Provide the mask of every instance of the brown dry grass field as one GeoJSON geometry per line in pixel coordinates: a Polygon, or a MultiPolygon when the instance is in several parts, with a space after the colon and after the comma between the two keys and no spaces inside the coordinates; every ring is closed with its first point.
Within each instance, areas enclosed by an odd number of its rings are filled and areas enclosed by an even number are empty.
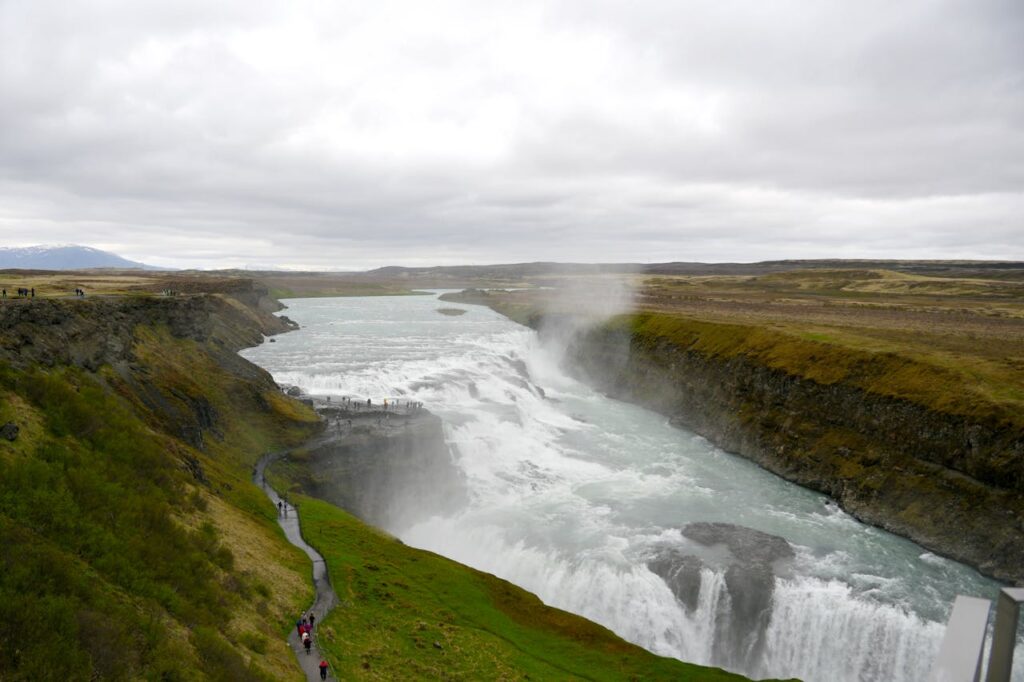
{"type": "Polygon", "coordinates": [[[756,277],[645,277],[637,288],[636,303],[640,309],[722,322],[764,325],[807,338],[878,351],[896,351],[981,358],[1024,372],[1024,282],[924,277],[888,271],[829,271],[796,272],[756,277]]]}
{"type": "Polygon", "coordinates": [[[77,271],[0,270],[0,287],[7,290],[8,299],[14,298],[16,289],[23,287],[36,290],[36,297],[72,297],[76,288],[84,289],[87,295],[155,295],[169,289],[183,294],[205,292],[212,293],[234,291],[245,286],[252,279],[221,272],[193,272],[175,273],[132,270],[96,270],[77,271]]]}
{"type": "Polygon", "coordinates": [[[72,296],[76,288],[83,288],[88,295],[155,295],[169,289],[183,294],[204,292],[209,293],[233,291],[243,283],[255,281],[266,287],[275,298],[394,295],[406,295],[414,293],[404,282],[396,280],[368,280],[355,275],[327,273],[260,273],[237,271],[184,271],[180,272],[100,270],[64,271],[0,270],[0,288],[7,289],[8,299],[13,299],[18,288],[35,288],[37,297],[59,297],[72,296]]]}

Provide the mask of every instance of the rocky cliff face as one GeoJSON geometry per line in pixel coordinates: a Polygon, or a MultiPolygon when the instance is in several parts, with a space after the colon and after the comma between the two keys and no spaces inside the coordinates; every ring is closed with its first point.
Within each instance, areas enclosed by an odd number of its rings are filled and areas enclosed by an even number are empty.
{"type": "Polygon", "coordinates": [[[452,461],[439,418],[425,411],[409,415],[342,411],[320,404],[317,409],[328,425],[323,435],[305,451],[292,453],[284,464],[289,478],[306,494],[333,503],[375,526],[395,531],[431,515],[449,513],[461,507],[465,503],[466,490],[461,474],[452,461]]]}
{"type": "Polygon", "coordinates": [[[978,567],[982,572],[1006,581],[1024,582],[1024,434],[1008,424],[943,413],[907,401],[870,393],[843,382],[823,384],[759,364],[742,356],[723,358],[697,352],[659,338],[647,338],[608,324],[575,336],[566,355],[573,370],[609,395],[646,406],[670,417],[675,423],[703,435],[725,449],[744,456],[790,480],[834,497],[845,509],[861,519],[911,539],[936,552],[978,567]]]}
{"type": "Polygon", "coordinates": [[[702,557],[700,552],[686,551],[678,547],[664,548],[647,563],[650,570],[664,579],[679,601],[690,611],[696,610],[702,579],[701,572],[705,567],[724,571],[729,604],[719,603],[714,620],[715,633],[711,655],[712,664],[751,671],[761,659],[766,645],[765,634],[771,618],[773,595],[777,576],[787,575],[795,552],[785,539],[746,527],[723,523],[696,522],[681,528],[681,535],[694,543],[695,547],[720,548],[721,552],[702,557]]]}
{"type": "Polygon", "coordinates": [[[201,377],[183,375],[179,377],[155,376],[163,362],[174,365],[181,348],[172,347],[174,341],[194,342],[198,353],[213,362],[212,366],[240,380],[236,403],[265,413],[270,411],[263,394],[277,392],[276,385],[268,373],[238,356],[237,350],[261,343],[265,334],[273,334],[294,328],[293,322],[270,314],[281,305],[268,296],[265,289],[242,280],[228,293],[163,296],[121,296],[78,298],[56,298],[9,301],[0,306],[0,361],[16,368],[74,366],[96,373],[106,367],[113,372],[106,377],[112,389],[142,404],[154,425],[161,426],[198,450],[206,450],[208,438],[223,438],[219,409],[211,403],[201,377]]]}
{"type": "Polygon", "coordinates": [[[185,338],[204,343],[208,341],[232,353],[242,348],[259,344],[263,334],[273,334],[294,328],[288,321],[271,315],[277,302],[258,290],[247,290],[234,294],[192,295],[177,297],[101,297],[81,299],[36,299],[29,301],[12,301],[0,306],[0,359],[6,359],[16,365],[35,363],[50,366],[62,364],[80,366],[92,371],[105,364],[115,365],[130,359],[138,325],[165,327],[175,338],[185,338]]]}

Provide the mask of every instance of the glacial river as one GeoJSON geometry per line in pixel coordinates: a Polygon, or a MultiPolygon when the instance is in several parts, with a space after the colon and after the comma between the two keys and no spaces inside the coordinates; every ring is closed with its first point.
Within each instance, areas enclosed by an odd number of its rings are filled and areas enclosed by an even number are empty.
{"type": "MultiPolygon", "coordinates": [[[[994,597],[998,586],[966,566],[938,557],[913,543],[856,521],[822,496],[785,481],[642,408],[605,397],[566,375],[558,365],[558,349],[544,348],[536,334],[483,307],[467,306],[464,316],[446,317],[436,309],[451,306],[428,296],[288,300],[286,313],[302,328],[242,354],[270,371],[279,383],[297,385],[311,394],[419,401],[442,419],[454,464],[465,476],[468,504],[453,516],[422,518],[415,525],[387,529],[411,545],[426,548],[514,582],[552,605],[583,615],[653,652],[698,663],[719,665],[755,677],[799,677],[810,682],[916,682],[926,678],[956,594],[994,597]],[[736,624],[734,603],[758,603],[725,583],[726,564],[706,553],[695,577],[693,601],[685,605],[648,566],[654,558],[696,548],[679,530],[693,522],[720,522],[744,526],[787,539],[796,557],[775,566],[764,622],[736,624]],[[743,652],[725,651],[714,640],[739,628],[747,645],[743,652]]],[[[415,506],[417,500],[394,500],[393,504],[415,506]]]]}

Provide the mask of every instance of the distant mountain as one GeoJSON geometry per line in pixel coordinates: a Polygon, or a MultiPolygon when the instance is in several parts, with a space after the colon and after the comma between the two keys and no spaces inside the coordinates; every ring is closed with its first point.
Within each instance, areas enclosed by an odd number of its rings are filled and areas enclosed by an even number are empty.
{"type": "Polygon", "coordinates": [[[0,269],[72,270],[94,268],[144,269],[152,270],[162,269],[126,259],[113,253],[79,245],[60,245],[54,246],[40,245],[27,247],[0,247],[0,269]]]}

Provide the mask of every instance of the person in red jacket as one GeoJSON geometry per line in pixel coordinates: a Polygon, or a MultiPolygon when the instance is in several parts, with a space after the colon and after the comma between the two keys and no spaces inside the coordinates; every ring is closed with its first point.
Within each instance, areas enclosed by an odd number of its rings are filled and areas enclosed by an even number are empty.
{"type": "Polygon", "coordinates": [[[328,664],[325,659],[322,659],[319,664],[319,668],[321,680],[327,680],[328,664]]]}

